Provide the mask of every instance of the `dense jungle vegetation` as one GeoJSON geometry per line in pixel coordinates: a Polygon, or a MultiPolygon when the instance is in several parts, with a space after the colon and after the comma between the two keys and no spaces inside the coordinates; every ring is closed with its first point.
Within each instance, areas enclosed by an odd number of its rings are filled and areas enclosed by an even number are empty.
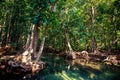
{"type": "MultiPolygon", "coordinates": [[[[94,78],[93,72],[95,74],[101,73],[99,72],[91,71],[93,77],[88,78],[84,76],[80,76],[82,74],[74,73],[79,77],[69,78],[74,72],[72,67],[76,68],[71,62],[73,60],[80,59],[73,64],[77,64],[77,70],[83,70],[87,69],[89,70],[92,68],[79,68],[79,66],[85,66],[95,68],[101,65],[107,64],[106,66],[110,65],[111,74],[114,67],[118,68],[120,67],[120,0],[0,0],[0,71],[6,73],[0,73],[0,75],[15,74],[15,75],[23,72],[27,74],[31,71],[33,76],[39,72],[39,71],[44,70],[38,74],[45,77],[37,80],[41,80],[70,80],[105,80],[108,78],[106,74],[104,79],[98,76],[94,78]],[[54,77],[43,75],[51,72],[52,68],[56,73],[56,71],[60,72],[58,68],[65,70],[63,73],[68,76],[60,78],[60,75],[56,75],[59,76],[59,79],[54,77]],[[70,70],[70,72],[65,73],[66,69],[70,70]],[[96,67],[92,67],[96,65],[90,62],[97,63],[96,67]],[[68,62],[63,61],[64,57],[68,62]],[[69,64],[63,68],[64,64],[69,64]],[[60,64],[56,63],[58,62],[60,61],[60,64]],[[56,69],[56,65],[59,67],[56,69]],[[9,65],[12,68],[8,68],[9,65]],[[16,70],[14,73],[14,68],[16,70]]],[[[112,76],[110,80],[119,80],[118,74],[117,78],[112,76]]],[[[118,71],[115,75],[120,72],[119,68],[118,71]]],[[[104,71],[102,68],[101,72],[104,71]]]]}

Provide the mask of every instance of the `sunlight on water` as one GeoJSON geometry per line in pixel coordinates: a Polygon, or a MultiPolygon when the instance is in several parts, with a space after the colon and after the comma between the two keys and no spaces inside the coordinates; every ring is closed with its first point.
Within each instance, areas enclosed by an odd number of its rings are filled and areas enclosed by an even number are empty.
{"type": "Polygon", "coordinates": [[[95,74],[91,73],[90,76],[90,77],[92,80],[95,76],[95,74]]]}
{"type": "Polygon", "coordinates": [[[48,57],[48,54],[44,54],[42,58],[42,60],[46,62],[47,66],[47,68],[39,73],[40,74],[35,76],[37,77],[33,77],[35,78],[31,80],[120,80],[119,75],[120,77],[120,70],[115,68],[116,67],[111,67],[106,65],[100,64],[96,64],[90,63],[86,65],[82,65],[78,62],[80,61],[76,61],[75,63],[75,60],[73,65],[73,62],[69,60],[65,60],[64,58],[57,56],[57,57],[54,55],[49,55],[48,57]]]}

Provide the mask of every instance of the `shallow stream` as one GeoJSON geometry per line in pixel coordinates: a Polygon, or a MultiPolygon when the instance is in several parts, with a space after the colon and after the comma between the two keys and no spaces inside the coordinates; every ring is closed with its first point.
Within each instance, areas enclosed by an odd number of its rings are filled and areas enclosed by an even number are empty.
{"type": "Polygon", "coordinates": [[[73,61],[64,59],[64,58],[59,56],[59,55],[52,53],[45,54],[45,52],[42,56],[42,61],[46,62],[47,66],[46,69],[45,69],[39,73],[35,75],[35,76],[30,79],[31,80],[120,80],[120,69],[112,66],[101,64],[103,63],[95,64],[97,63],[92,64],[90,63],[86,65],[85,64],[83,65],[78,64],[80,63],[79,60],[73,61]]]}

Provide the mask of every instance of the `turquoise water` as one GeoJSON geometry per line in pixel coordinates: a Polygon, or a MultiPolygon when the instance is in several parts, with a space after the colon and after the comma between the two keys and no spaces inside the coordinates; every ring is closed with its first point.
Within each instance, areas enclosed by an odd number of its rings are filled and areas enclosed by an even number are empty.
{"type": "MultiPolygon", "coordinates": [[[[72,61],[64,59],[64,58],[57,55],[51,53],[47,54],[44,53],[42,56],[42,61],[46,62],[47,65],[46,69],[45,69],[30,79],[33,80],[120,80],[120,69],[116,68],[117,67],[113,67],[106,65],[102,64],[99,69],[88,67],[82,66],[76,63],[73,64],[72,61]]],[[[93,65],[96,67],[99,65],[93,65]]]]}

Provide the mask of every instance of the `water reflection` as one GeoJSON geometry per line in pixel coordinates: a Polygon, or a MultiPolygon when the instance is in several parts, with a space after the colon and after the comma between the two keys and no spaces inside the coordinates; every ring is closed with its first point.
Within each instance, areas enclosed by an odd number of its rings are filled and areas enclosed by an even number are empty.
{"type": "Polygon", "coordinates": [[[106,79],[111,80],[120,80],[119,75],[120,77],[120,70],[114,67],[110,68],[112,67],[105,65],[98,63],[100,64],[93,63],[91,62],[87,64],[81,63],[83,62],[78,59],[79,60],[72,60],[74,61],[67,60],[62,57],[59,57],[61,56],[55,54],[49,53],[50,54],[45,54],[42,56],[42,60],[46,62],[47,64],[47,68],[42,71],[32,78],[30,79],[33,80],[108,80],[106,79]]]}

